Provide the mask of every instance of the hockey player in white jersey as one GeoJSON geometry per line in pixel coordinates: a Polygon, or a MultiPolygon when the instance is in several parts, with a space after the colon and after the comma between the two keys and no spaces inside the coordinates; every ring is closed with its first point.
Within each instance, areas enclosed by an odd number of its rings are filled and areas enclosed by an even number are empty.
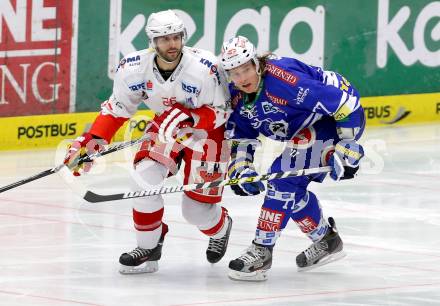
{"type": "MultiPolygon", "coordinates": [[[[224,179],[229,155],[224,141],[224,125],[228,116],[229,95],[224,74],[217,66],[217,58],[209,51],[185,47],[186,29],[181,19],[171,10],[151,14],[148,19],[146,30],[150,45],[149,49],[134,52],[121,60],[114,79],[113,92],[109,99],[102,104],[100,113],[95,120],[89,132],[76,139],[68,151],[65,161],[68,165],[79,155],[99,150],[99,139],[109,142],[113,136],[126,120],[134,115],[141,103],[144,103],[157,114],[146,131],[152,139],[143,143],[134,160],[135,176],[132,186],[133,190],[156,188],[162,185],[167,176],[176,174],[184,160],[184,184],[224,179]]],[[[133,199],[133,218],[136,231],[137,245],[135,249],[120,256],[121,273],[157,272],[163,241],[169,227],[162,220],[164,209],[164,201],[161,195],[133,199]]],[[[216,204],[221,201],[222,188],[200,190],[185,192],[182,197],[182,214],[189,223],[197,226],[199,230],[210,238],[208,248],[206,252],[207,260],[212,263],[218,262],[225,254],[232,223],[226,209],[216,204]]],[[[90,169],[91,164],[84,164],[74,169],[74,176],[90,169]]]]}

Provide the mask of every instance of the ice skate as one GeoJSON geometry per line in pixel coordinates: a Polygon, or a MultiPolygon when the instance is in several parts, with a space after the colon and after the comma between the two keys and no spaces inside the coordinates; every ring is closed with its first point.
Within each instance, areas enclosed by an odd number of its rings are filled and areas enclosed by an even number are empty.
{"type": "Polygon", "coordinates": [[[211,263],[216,263],[222,259],[225,254],[227,247],[230,234],[232,226],[232,218],[229,216],[227,216],[228,223],[228,227],[224,236],[218,239],[210,238],[209,240],[209,244],[206,252],[207,260],[211,263]]]}
{"type": "Polygon", "coordinates": [[[253,240],[252,244],[241,256],[234,260],[230,261],[229,266],[229,272],[228,276],[233,280],[252,281],[263,281],[267,279],[267,271],[271,268],[272,262],[272,251],[273,247],[265,247],[267,246],[256,244],[253,240]]]}
{"type": "Polygon", "coordinates": [[[145,249],[138,247],[128,253],[124,253],[120,256],[119,261],[121,265],[119,272],[122,274],[131,274],[148,273],[152,273],[158,271],[158,261],[161,257],[162,246],[164,241],[165,236],[168,231],[168,226],[163,223],[162,226],[162,233],[158,243],[156,247],[152,249],[145,249]]]}
{"type": "Polygon", "coordinates": [[[298,271],[305,271],[310,270],[337,260],[341,259],[347,255],[343,251],[343,243],[336,229],[334,219],[330,217],[328,220],[330,225],[328,231],[324,237],[319,241],[314,243],[308,248],[296,257],[296,262],[298,267],[298,271]]]}

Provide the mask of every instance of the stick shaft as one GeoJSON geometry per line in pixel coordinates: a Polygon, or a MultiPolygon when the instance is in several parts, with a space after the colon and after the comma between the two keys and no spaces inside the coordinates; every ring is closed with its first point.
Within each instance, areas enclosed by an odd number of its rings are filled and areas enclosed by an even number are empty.
{"type": "Polygon", "coordinates": [[[171,186],[167,186],[156,189],[147,190],[131,191],[123,193],[105,195],[101,195],[90,191],[86,192],[83,198],[87,201],[93,203],[112,201],[144,197],[155,195],[174,193],[185,191],[191,191],[199,189],[207,189],[240,184],[277,179],[281,179],[289,177],[318,174],[327,173],[331,171],[331,167],[328,166],[324,167],[305,169],[294,171],[271,173],[256,176],[237,179],[228,179],[220,181],[212,182],[198,183],[185,185],[171,186]]]}
{"type": "MultiPolygon", "coordinates": [[[[101,152],[98,152],[89,156],[85,156],[81,158],[79,158],[75,165],[81,164],[85,162],[90,162],[97,158],[126,148],[137,144],[141,142],[149,139],[149,134],[144,134],[143,136],[137,139],[117,144],[109,147],[101,152]]],[[[25,184],[39,179],[58,172],[66,165],[62,164],[53,168],[45,170],[39,173],[29,177],[13,183],[6,186],[0,187],[0,193],[4,192],[17,187],[25,184]]]]}

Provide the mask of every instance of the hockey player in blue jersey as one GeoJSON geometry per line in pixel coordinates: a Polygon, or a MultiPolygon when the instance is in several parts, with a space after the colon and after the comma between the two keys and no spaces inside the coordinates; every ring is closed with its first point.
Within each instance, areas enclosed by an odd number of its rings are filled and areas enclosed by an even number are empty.
{"type": "MultiPolygon", "coordinates": [[[[362,148],[357,142],[364,130],[365,118],[356,89],[342,75],[306,64],[292,58],[279,58],[273,55],[258,57],[253,44],[245,37],[239,36],[223,43],[221,61],[231,80],[230,88],[233,111],[228,123],[228,137],[231,141],[232,152],[228,172],[230,178],[240,178],[258,175],[253,164],[255,149],[259,142],[256,138],[261,134],[274,140],[285,142],[285,148],[282,154],[273,161],[269,172],[282,172],[329,165],[332,169],[330,176],[335,180],[349,179],[354,177],[359,167],[359,162],[364,154],[362,148]]],[[[333,218],[325,219],[319,202],[315,194],[307,189],[310,182],[322,182],[327,174],[322,174],[294,177],[269,181],[258,221],[255,237],[250,247],[239,257],[229,263],[229,277],[238,280],[265,280],[272,263],[272,252],[276,241],[291,218],[312,241],[311,246],[297,256],[296,261],[299,270],[308,270],[344,257],[343,243],[336,229],[333,218]]],[[[265,190],[262,181],[231,186],[235,193],[242,196],[256,195],[265,190]]]]}

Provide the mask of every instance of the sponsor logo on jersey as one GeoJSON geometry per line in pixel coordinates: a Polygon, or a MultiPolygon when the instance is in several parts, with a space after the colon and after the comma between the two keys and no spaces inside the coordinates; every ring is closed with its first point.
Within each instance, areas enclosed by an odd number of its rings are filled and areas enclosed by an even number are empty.
{"type": "Polygon", "coordinates": [[[222,84],[221,83],[220,80],[220,76],[219,74],[217,65],[212,63],[212,62],[206,59],[202,58],[200,59],[200,63],[201,63],[209,68],[210,68],[210,74],[214,74],[217,80],[218,85],[222,84]]]}
{"type": "Polygon", "coordinates": [[[124,58],[122,59],[120,60],[122,61],[120,61],[116,71],[117,72],[120,68],[123,69],[125,65],[126,61],[126,59],[124,58]]]}
{"type": "Polygon", "coordinates": [[[129,66],[139,65],[141,64],[136,62],[139,61],[140,61],[140,57],[138,54],[137,56],[125,58],[121,59],[121,60],[118,66],[116,71],[118,71],[120,68],[123,69],[126,63],[129,63],[129,66]]]}
{"type": "Polygon", "coordinates": [[[153,89],[153,82],[150,80],[149,79],[146,83],[146,90],[148,91],[152,91],[153,89]]]}
{"type": "Polygon", "coordinates": [[[183,81],[181,82],[182,86],[182,90],[188,93],[192,94],[196,94],[198,96],[200,94],[200,90],[195,86],[191,84],[187,83],[186,83],[183,81]]]}
{"type": "Polygon", "coordinates": [[[285,115],[285,112],[278,108],[274,106],[270,103],[267,101],[262,101],[262,107],[264,114],[275,113],[284,113],[285,115]]]}
{"type": "Polygon", "coordinates": [[[304,218],[299,220],[294,220],[297,224],[302,232],[307,234],[315,230],[317,227],[318,226],[311,217],[308,216],[304,218]]]}
{"type": "Polygon", "coordinates": [[[266,90],[265,91],[266,95],[273,103],[285,106],[286,105],[288,104],[288,101],[282,98],[276,96],[270,93],[266,90]]]}
{"type": "Polygon", "coordinates": [[[131,91],[137,91],[141,89],[146,89],[146,83],[143,81],[140,83],[127,86],[129,87],[131,91]]]}
{"type": "Polygon", "coordinates": [[[309,88],[304,89],[303,87],[299,87],[299,88],[296,99],[296,104],[298,104],[298,105],[304,102],[304,100],[308,94],[310,90],[309,88]]]}
{"type": "Polygon", "coordinates": [[[270,64],[266,64],[266,68],[267,72],[275,77],[288,83],[295,86],[298,81],[298,77],[291,73],[274,65],[270,64]]]}
{"type": "Polygon", "coordinates": [[[436,113],[437,115],[440,114],[440,103],[437,103],[436,106],[436,113]]]}
{"type": "Polygon", "coordinates": [[[76,134],[76,123],[67,123],[65,124],[52,124],[48,125],[26,126],[22,126],[18,127],[17,132],[17,139],[21,139],[23,137],[30,139],[31,138],[54,137],[61,136],[70,136],[76,134]]]}
{"type": "Polygon", "coordinates": [[[264,231],[280,231],[282,222],[284,218],[285,214],[284,212],[272,210],[267,208],[262,208],[260,212],[260,215],[258,220],[258,224],[257,228],[264,231]]]}
{"type": "Polygon", "coordinates": [[[130,57],[126,58],[126,62],[129,63],[135,62],[140,60],[140,55],[138,55],[134,57],[130,57]]]}

